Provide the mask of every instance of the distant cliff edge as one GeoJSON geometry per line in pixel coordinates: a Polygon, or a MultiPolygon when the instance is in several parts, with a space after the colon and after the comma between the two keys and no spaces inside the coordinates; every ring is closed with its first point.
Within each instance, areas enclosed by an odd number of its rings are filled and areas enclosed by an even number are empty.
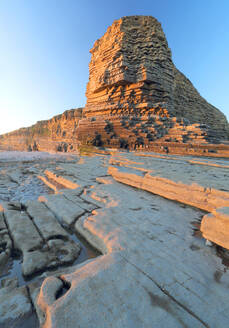
{"type": "Polygon", "coordinates": [[[62,114],[55,116],[49,120],[39,121],[35,124],[30,127],[17,130],[0,136],[0,150],[41,151],[61,151],[68,152],[77,150],[78,146],[78,141],[76,137],[76,131],[78,123],[81,118],[82,114],[82,108],[75,109],[71,109],[66,111],[62,114]]]}

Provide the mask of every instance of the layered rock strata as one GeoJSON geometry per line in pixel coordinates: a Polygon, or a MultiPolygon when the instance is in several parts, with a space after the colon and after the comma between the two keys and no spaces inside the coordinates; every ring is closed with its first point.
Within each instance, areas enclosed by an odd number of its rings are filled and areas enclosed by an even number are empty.
{"type": "MultiPolygon", "coordinates": [[[[162,176],[168,174],[173,181],[175,191],[177,178],[188,186],[190,180],[199,181],[199,192],[209,188],[217,182],[216,188],[227,188],[224,176],[226,172],[224,160],[206,160],[209,170],[202,165],[190,163],[187,157],[158,156],[148,158],[141,153],[116,153],[112,156],[104,156],[85,158],[85,163],[68,167],[69,178],[73,183],[77,177],[85,178],[89,170],[93,175],[99,164],[101,170],[98,178],[82,195],[87,196],[92,202],[97,201],[100,206],[87,217],[81,216],[75,223],[74,228],[93,245],[102,252],[102,256],[76,267],[71,274],[61,274],[61,279],[71,287],[61,298],[55,298],[61,282],[53,276],[46,279],[33,299],[42,327],[74,327],[76,324],[81,327],[98,327],[103,326],[112,327],[224,327],[228,321],[227,302],[229,298],[226,287],[229,280],[228,270],[217,256],[215,247],[207,247],[202,239],[195,237],[193,229],[193,221],[200,222],[204,212],[154,195],[115,181],[109,176],[104,176],[108,165],[115,165],[125,174],[131,186],[131,173],[138,171],[139,177],[144,177],[144,172],[151,170],[157,175],[160,168],[162,176]],[[216,162],[219,166],[215,167],[216,162]]],[[[186,196],[192,199],[194,188],[187,188],[186,196]]],[[[204,202],[205,195],[193,194],[204,202]]],[[[158,193],[160,189],[159,180],[154,192],[158,193]]],[[[63,173],[67,173],[64,168],[63,173]]],[[[199,206],[197,201],[195,206],[199,206]]]]}
{"type": "Polygon", "coordinates": [[[78,141],[76,138],[76,130],[80,119],[82,115],[82,108],[66,110],[64,113],[56,116],[48,120],[38,122],[34,125],[30,127],[17,130],[0,136],[0,150],[16,150],[23,151],[21,150],[36,151],[57,151],[70,152],[76,150],[78,146],[78,141]]]}
{"type": "MultiPolygon", "coordinates": [[[[228,259],[228,251],[213,246],[208,248],[196,229],[200,224],[202,218],[216,222],[210,222],[212,229],[207,236],[205,226],[200,225],[205,237],[214,237],[228,243],[226,233],[221,237],[222,225],[228,226],[229,187],[226,178],[228,174],[228,162],[223,159],[202,159],[178,156],[152,154],[140,152],[123,152],[113,151],[111,155],[90,156],[86,157],[48,155],[39,161],[34,159],[40,157],[39,153],[20,154],[25,158],[18,163],[19,153],[10,155],[17,160],[6,163],[4,168],[0,167],[0,189],[8,192],[9,201],[0,201],[0,255],[0,327],[105,327],[227,327],[229,318],[228,311],[228,286],[229,282],[228,259]],[[20,196],[13,203],[11,191],[12,183],[10,177],[18,184],[13,189],[19,189],[23,181],[26,182],[29,174],[44,176],[51,182],[61,184],[61,188],[56,195],[44,194],[37,201],[38,189],[32,200],[22,201],[20,196]],[[48,256],[50,260],[45,262],[32,280],[21,281],[20,270],[4,273],[8,261],[18,262],[13,256],[15,250],[21,251],[22,273],[26,267],[35,268],[48,256]],[[73,244],[75,251],[81,247],[79,256],[71,266],[63,267],[71,252],[73,244]],[[85,258],[85,248],[82,237],[99,251],[85,258]],[[49,272],[48,267],[54,260],[52,255],[56,255],[57,270],[49,272]],[[206,217],[206,212],[211,211],[214,217],[206,217]],[[81,235],[81,241],[75,238],[81,235]],[[36,326],[37,316],[40,322],[36,326]]],[[[7,197],[0,192],[0,197],[7,197]]]]}
{"type": "Polygon", "coordinates": [[[91,51],[91,61],[89,65],[89,80],[86,93],[87,103],[83,111],[85,118],[80,123],[77,131],[78,139],[84,142],[91,138],[94,143],[121,147],[120,143],[126,142],[129,148],[135,148],[139,146],[153,145],[157,141],[161,142],[198,143],[216,143],[222,138],[227,138],[228,124],[224,115],[216,108],[208,103],[200,95],[189,80],[176,68],[172,61],[171,53],[164,33],[159,22],[151,16],[131,16],[116,20],[108,29],[103,37],[96,41],[91,51]]]}
{"type": "Polygon", "coordinates": [[[115,21],[107,30],[103,37],[96,41],[91,51],[91,61],[89,65],[89,80],[86,91],[87,101],[85,108],[72,109],[47,121],[42,121],[29,128],[25,128],[0,136],[0,150],[34,150],[75,151],[80,144],[91,144],[97,146],[134,149],[147,149],[158,152],[199,155],[228,156],[229,152],[229,145],[224,145],[229,136],[229,127],[225,115],[201,97],[190,81],[175,67],[168,44],[160,23],[154,18],[150,16],[129,16],[115,21]]]}
{"type": "Polygon", "coordinates": [[[220,207],[216,209],[210,214],[205,215],[201,223],[201,231],[206,239],[211,241],[219,245],[228,249],[229,249],[229,200],[226,207],[220,207]]]}
{"type": "Polygon", "coordinates": [[[84,144],[91,144],[95,146],[105,146],[111,148],[119,148],[137,150],[147,150],[162,153],[185,154],[207,156],[220,156],[229,157],[229,145],[223,144],[216,144],[219,140],[214,132],[209,130],[208,126],[198,123],[190,125],[186,119],[173,118],[153,115],[149,116],[124,116],[119,118],[115,116],[108,115],[81,119],[78,124],[77,135],[79,141],[84,144]]]}

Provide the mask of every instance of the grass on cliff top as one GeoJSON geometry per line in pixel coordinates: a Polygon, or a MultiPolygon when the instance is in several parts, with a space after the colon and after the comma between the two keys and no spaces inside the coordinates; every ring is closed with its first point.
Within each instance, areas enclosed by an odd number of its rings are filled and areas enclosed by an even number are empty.
{"type": "Polygon", "coordinates": [[[78,148],[80,155],[91,156],[98,154],[103,154],[107,155],[111,153],[103,148],[99,148],[91,145],[80,145],[78,148]]]}
{"type": "Polygon", "coordinates": [[[95,153],[95,147],[94,147],[90,145],[80,145],[78,148],[80,155],[85,155],[89,156],[94,154],[92,153],[95,153]]]}

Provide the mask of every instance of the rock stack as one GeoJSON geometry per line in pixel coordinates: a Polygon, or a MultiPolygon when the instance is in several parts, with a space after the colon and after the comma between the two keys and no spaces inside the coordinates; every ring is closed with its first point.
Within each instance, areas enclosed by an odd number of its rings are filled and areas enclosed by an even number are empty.
{"type": "Polygon", "coordinates": [[[200,144],[205,143],[217,143],[222,138],[227,139],[228,124],[224,115],[217,109],[204,100],[186,77],[176,69],[172,61],[171,54],[166,38],[159,22],[151,16],[129,16],[115,21],[108,29],[103,37],[95,42],[94,46],[90,51],[92,55],[89,67],[89,80],[86,93],[87,103],[83,111],[84,118],[80,121],[77,131],[78,139],[84,143],[91,143],[99,145],[134,148],[155,146],[155,141],[162,143],[171,142],[200,144]]]}
{"type": "Polygon", "coordinates": [[[131,149],[147,149],[153,151],[170,153],[204,155],[217,154],[213,156],[229,155],[229,145],[223,145],[229,136],[229,127],[225,116],[216,108],[203,99],[191,83],[174,65],[165,35],[159,22],[151,16],[129,16],[115,21],[107,30],[103,37],[96,41],[91,51],[91,61],[89,65],[89,80],[86,91],[87,101],[85,108],[75,109],[68,111],[49,120],[40,122],[29,128],[18,130],[0,137],[0,149],[76,151],[79,144],[91,144],[97,146],[102,146],[131,149]]]}

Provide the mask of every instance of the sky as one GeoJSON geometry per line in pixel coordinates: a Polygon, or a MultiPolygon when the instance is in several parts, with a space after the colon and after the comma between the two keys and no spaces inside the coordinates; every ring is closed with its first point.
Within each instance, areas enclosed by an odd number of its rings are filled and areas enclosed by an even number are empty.
{"type": "Polygon", "coordinates": [[[177,68],[187,76],[205,99],[218,108],[229,118],[229,0],[130,0],[118,0],[112,1],[86,0],[0,0],[0,134],[31,125],[40,120],[48,119],[68,109],[85,106],[86,101],[85,92],[88,79],[88,66],[90,59],[90,51],[96,39],[100,38],[115,19],[130,15],[152,15],[160,21],[172,52],[172,58],[177,68]]]}

